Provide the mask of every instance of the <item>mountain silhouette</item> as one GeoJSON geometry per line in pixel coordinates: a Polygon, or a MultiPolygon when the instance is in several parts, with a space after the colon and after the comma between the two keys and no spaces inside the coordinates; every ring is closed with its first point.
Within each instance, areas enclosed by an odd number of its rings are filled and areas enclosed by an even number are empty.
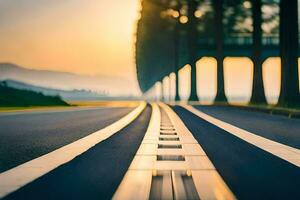
{"type": "Polygon", "coordinates": [[[94,92],[86,90],[68,90],[56,89],[44,87],[37,86],[17,81],[13,80],[5,80],[1,82],[0,82],[8,87],[21,90],[31,91],[41,93],[44,95],[49,96],[59,96],[64,100],[70,101],[79,100],[93,100],[102,99],[107,96],[104,94],[94,92]]]}
{"type": "Polygon", "coordinates": [[[63,90],[92,90],[92,91],[111,96],[119,96],[136,95],[136,93],[132,93],[129,86],[134,84],[132,82],[126,79],[118,78],[111,76],[100,76],[102,75],[95,76],[81,75],[73,73],[44,70],[29,69],[24,67],[19,66],[15,64],[9,63],[0,63],[0,80],[13,80],[21,82],[32,85],[49,88],[53,88],[63,90]]]}

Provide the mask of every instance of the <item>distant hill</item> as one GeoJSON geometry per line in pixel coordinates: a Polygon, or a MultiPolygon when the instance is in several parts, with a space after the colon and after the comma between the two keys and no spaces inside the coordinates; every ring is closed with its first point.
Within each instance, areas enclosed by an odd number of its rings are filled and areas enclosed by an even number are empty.
{"type": "Polygon", "coordinates": [[[118,96],[137,95],[137,89],[132,87],[136,84],[134,81],[130,81],[126,79],[116,77],[102,76],[95,76],[81,75],[70,73],[54,71],[44,70],[38,70],[25,68],[11,63],[0,63],[0,80],[14,80],[28,84],[48,88],[54,88],[62,90],[91,90],[100,94],[108,96],[118,96]]]}
{"type": "Polygon", "coordinates": [[[6,82],[0,82],[0,107],[16,107],[37,106],[67,106],[69,105],[58,96],[47,96],[40,93],[35,92],[26,90],[17,89],[9,87],[4,83],[6,82]]]}
{"type": "Polygon", "coordinates": [[[1,82],[9,87],[17,89],[32,91],[41,93],[48,96],[59,96],[63,99],[68,101],[73,100],[92,100],[101,99],[107,96],[102,94],[101,94],[90,91],[84,90],[63,90],[41,87],[13,80],[5,80],[1,82]]]}

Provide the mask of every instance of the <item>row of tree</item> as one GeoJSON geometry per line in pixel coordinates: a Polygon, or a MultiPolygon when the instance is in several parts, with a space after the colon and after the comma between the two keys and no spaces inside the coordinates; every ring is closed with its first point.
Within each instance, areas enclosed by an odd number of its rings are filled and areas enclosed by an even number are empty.
{"type": "MultiPolygon", "coordinates": [[[[274,36],[279,35],[279,44],[282,70],[281,77],[281,91],[279,101],[279,106],[296,106],[300,104],[298,67],[298,7],[297,0],[283,0],[279,1],[273,0],[253,0],[249,1],[241,0],[143,0],[142,5],[141,18],[138,23],[136,50],[136,62],[139,82],[142,90],[145,91],[151,87],[156,81],[162,80],[165,75],[175,71],[177,78],[179,69],[185,64],[190,64],[191,68],[191,94],[189,100],[194,101],[198,100],[197,94],[196,75],[196,63],[199,58],[197,55],[198,49],[207,47],[198,45],[200,40],[213,44],[215,47],[215,57],[217,61],[217,93],[215,101],[222,102],[227,102],[224,89],[224,71],[223,67],[224,53],[224,42],[229,38],[239,37],[250,38],[252,43],[252,60],[254,65],[253,84],[251,103],[260,104],[266,104],[262,73],[262,65],[263,61],[262,54],[262,38],[268,35],[274,36]]],[[[179,100],[178,89],[178,79],[176,79],[176,100],[179,100]]]]}

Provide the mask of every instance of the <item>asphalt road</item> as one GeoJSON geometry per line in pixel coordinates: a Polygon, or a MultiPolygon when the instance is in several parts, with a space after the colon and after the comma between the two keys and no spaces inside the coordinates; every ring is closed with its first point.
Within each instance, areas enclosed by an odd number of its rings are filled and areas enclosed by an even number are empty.
{"type": "MultiPolygon", "coordinates": [[[[195,138],[200,144],[220,174],[238,199],[248,200],[259,199],[270,199],[274,200],[279,199],[300,199],[300,192],[299,188],[300,182],[300,172],[299,168],[283,160],[248,143],[205,121],[181,107],[175,106],[173,108],[183,121],[188,128],[193,134],[195,138]]],[[[260,127],[267,131],[268,128],[264,127],[260,127]]],[[[256,124],[258,127],[260,124],[256,124]]]]}
{"type": "Polygon", "coordinates": [[[293,147],[300,149],[300,119],[291,119],[287,117],[283,116],[276,115],[272,115],[265,113],[252,111],[248,111],[237,108],[232,107],[218,106],[195,106],[196,108],[205,113],[215,117],[221,120],[244,129],[251,132],[264,137],[278,142],[293,147]]]}
{"type": "Polygon", "coordinates": [[[30,160],[50,152],[56,149],[79,139],[105,127],[123,117],[133,109],[128,107],[118,108],[106,107],[104,108],[87,108],[83,109],[73,108],[65,110],[52,111],[24,112],[0,114],[0,172],[2,172],[30,160]]]}
{"type": "Polygon", "coordinates": [[[17,199],[46,200],[66,199],[77,200],[87,199],[91,200],[95,199],[100,200],[111,199],[115,191],[120,183],[135,155],[147,129],[151,114],[151,108],[148,106],[138,118],[129,125],[108,139],[103,141],[84,153],[77,157],[73,160],[61,166],[31,183],[25,186],[19,190],[4,198],[13,200],[17,199]]]}

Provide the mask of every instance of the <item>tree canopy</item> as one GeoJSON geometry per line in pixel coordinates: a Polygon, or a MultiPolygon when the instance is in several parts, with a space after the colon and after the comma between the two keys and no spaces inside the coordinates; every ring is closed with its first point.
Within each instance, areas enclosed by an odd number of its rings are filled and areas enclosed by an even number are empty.
{"type": "MultiPolygon", "coordinates": [[[[194,14],[196,19],[197,40],[195,42],[199,51],[209,47],[214,47],[215,43],[215,39],[214,34],[215,30],[214,23],[214,15],[213,4],[215,0],[142,0],[142,4],[141,17],[138,22],[136,40],[136,63],[138,79],[141,90],[145,92],[165,76],[174,71],[176,66],[174,66],[175,54],[174,56],[175,41],[179,42],[179,65],[184,66],[187,62],[187,38],[188,5],[188,1],[194,1],[197,5],[197,9],[194,14]]],[[[224,39],[224,45],[229,44],[236,43],[240,44],[252,42],[252,24],[251,1],[243,0],[224,0],[223,9],[223,21],[224,27],[223,31],[224,39]]],[[[273,37],[278,38],[279,16],[278,0],[263,0],[263,5],[262,10],[263,16],[263,37],[273,37]]]]}

